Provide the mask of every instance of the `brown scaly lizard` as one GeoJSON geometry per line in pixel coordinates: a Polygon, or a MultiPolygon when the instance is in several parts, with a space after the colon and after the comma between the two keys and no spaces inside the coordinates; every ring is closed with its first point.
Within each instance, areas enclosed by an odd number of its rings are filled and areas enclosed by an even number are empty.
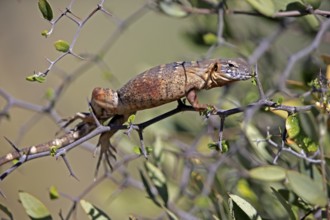
{"type": "MultiPolygon", "coordinates": [[[[128,117],[138,111],[155,107],[174,101],[178,101],[184,96],[196,111],[209,113],[215,112],[215,107],[210,105],[200,104],[197,99],[197,92],[201,90],[205,90],[226,85],[236,81],[249,79],[254,76],[250,67],[243,59],[212,59],[208,60],[187,62],[175,62],[154,67],[138,75],[132,79],[117,91],[107,88],[95,88],[92,93],[91,102],[91,106],[96,117],[101,123],[111,118],[110,125],[120,125],[127,121],[128,117]]],[[[20,158],[24,153],[29,155],[44,152],[50,151],[55,145],[57,149],[64,147],[86,135],[96,127],[92,114],[86,114],[78,113],[69,119],[67,125],[78,119],[83,119],[74,129],[60,137],[46,143],[21,149],[18,151],[10,153],[0,158],[0,166],[8,162],[20,158]]],[[[116,150],[111,144],[110,139],[117,130],[110,130],[109,132],[103,133],[100,137],[98,145],[101,145],[101,157],[104,152],[108,158],[110,156],[115,157],[111,150],[116,150]]]]}

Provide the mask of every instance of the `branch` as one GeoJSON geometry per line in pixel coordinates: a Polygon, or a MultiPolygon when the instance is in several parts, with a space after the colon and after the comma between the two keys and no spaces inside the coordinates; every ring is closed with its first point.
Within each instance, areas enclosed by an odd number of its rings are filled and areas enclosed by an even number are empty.
{"type": "MultiPolygon", "coordinates": [[[[24,163],[34,159],[51,155],[51,151],[54,146],[56,149],[55,157],[61,156],[65,154],[75,147],[100,134],[111,131],[125,130],[129,127],[125,125],[118,125],[115,120],[113,123],[108,126],[98,125],[92,124],[83,122],[77,125],[77,127],[60,137],[45,143],[34,146],[27,147],[20,150],[20,152],[14,151],[0,158],[0,166],[17,158],[19,161],[0,176],[1,181],[12,172],[24,163]]],[[[294,112],[311,110],[312,106],[304,106],[298,107],[282,105],[278,105],[276,102],[265,100],[260,101],[244,107],[240,107],[227,110],[219,110],[215,113],[222,118],[228,117],[228,116],[242,112],[250,108],[270,107],[274,110],[280,110],[292,113],[294,112]]],[[[178,101],[178,106],[174,109],[147,121],[133,125],[142,130],[151,125],[164,119],[183,111],[195,111],[193,107],[185,105],[180,101],[178,101]]]]}

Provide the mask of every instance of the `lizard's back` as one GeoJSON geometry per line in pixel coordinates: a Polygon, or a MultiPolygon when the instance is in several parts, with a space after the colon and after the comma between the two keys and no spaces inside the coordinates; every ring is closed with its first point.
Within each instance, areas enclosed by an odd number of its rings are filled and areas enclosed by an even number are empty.
{"type": "Polygon", "coordinates": [[[185,62],[173,62],[175,63],[166,64],[154,67],[140,74],[133,79],[128,82],[121,88],[117,91],[120,106],[119,109],[130,111],[130,109],[134,109],[136,111],[157,106],[177,100],[185,96],[186,92],[187,76],[185,70],[185,62]]]}

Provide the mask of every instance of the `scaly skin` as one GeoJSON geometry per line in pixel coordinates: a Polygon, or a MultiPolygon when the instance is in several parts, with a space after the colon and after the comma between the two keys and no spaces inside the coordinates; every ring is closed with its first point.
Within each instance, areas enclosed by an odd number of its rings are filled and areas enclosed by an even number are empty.
{"type": "MultiPolygon", "coordinates": [[[[223,86],[236,81],[250,79],[253,75],[249,66],[243,59],[211,59],[211,60],[184,62],[178,62],[157,66],[142,73],[133,78],[117,91],[106,88],[95,88],[92,93],[91,104],[94,114],[101,123],[112,117],[112,119],[109,124],[121,125],[126,121],[128,117],[138,111],[155,107],[186,97],[189,103],[198,111],[205,111],[210,108],[214,110],[213,106],[203,104],[199,104],[196,93],[201,90],[206,90],[217,87],[223,86]]],[[[16,159],[20,158],[21,154],[32,154],[49,151],[53,145],[58,148],[62,148],[86,135],[96,127],[92,115],[77,114],[68,121],[67,125],[78,119],[84,120],[76,128],[60,137],[46,143],[21,149],[20,153],[14,152],[8,154],[0,158],[0,165],[16,159]]],[[[116,131],[114,130],[101,134],[98,145],[101,145],[101,158],[104,153],[107,157],[114,157],[115,148],[110,144],[110,139],[116,131]]]]}

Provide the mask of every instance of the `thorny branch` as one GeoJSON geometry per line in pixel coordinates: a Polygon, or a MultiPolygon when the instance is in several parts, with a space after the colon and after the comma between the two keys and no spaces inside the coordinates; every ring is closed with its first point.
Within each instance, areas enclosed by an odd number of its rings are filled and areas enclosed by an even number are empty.
{"type": "Polygon", "coordinates": [[[75,34],[73,39],[70,45],[70,47],[68,51],[62,54],[52,62],[50,59],[46,59],[48,60],[50,64],[48,68],[43,72],[39,72],[34,75],[37,77],[46,77],[51,69],[53,68],[56,63],[63,59],[66,55],[70,54],[78,58],[83,59],[83,58],[73,52],[73,49],[82,29],[88,20],[92,18],[92,17],[97,11],[101,11],[107,15],[111,16],[111,15],[103,6],[104,1],[100,1],[100,2],[94,10],[89,14],[88,14],[86,18],[80,21],[77,17],[73,16],[67,16],[71,14],[72,14],[71,9],[72,5],[74,1],[72,1],[65,11],[59,15],[60,16],[53,21],[50,21],[50,22],[52,26],[49,32],[47,32],[47,36],[49,36],[54,30],[55,26],[60,19],[64,16],[66,16],[71,20],[78,25],[78,27],[75,34]]]}
{"type": "MultiPolygon", "coordinates": [[[[126,125],[112,125],[106,126],[99,124],[97,127],[84,125],[87,126],[87,130],[78,135],[72,135],[73,137],[76,136],[76,140],[72,143],[57,149],[55,156],[56,157],[65,155],[67,152],[92,138],[97,136],[105,132],[112,130],[126,130],[130,127],[126,125]]],[[[301,112],[310,110],[313,106],[292,107],[292,106],[279,105],[275,102],[266,100],[262,100],[244,107],[235,108],[227,110],[218,110],[217,114],[222,118],[222,119],[231,115],[243,112],[249,108],[255,108],[272,107],[273,110],[280,110],[292,113],[295,112],[301,112]]],[[[178,107],[172,110],[154,118],[142,123],[138,124],[134,124],[130,125],[137,128],[137,130],[142,130],[153,124],[158,122],[164,119],[180,112],[187,111],[195,111],[193,107],[186,105],[179,101],[178,107]]],[[[0,180],[3,180],[6,176],[24,163],[31,160],[51,155],[51,151],[48,149],[42,152],[29,155],[29,148],[27,148],[19,159],[19,162],[14,165],[2,174],[0,176],[0,180]]],[[[293,155],[300,156],[304,159],[306,159],[306,155],[300,155],[298,152],[293,155]]],[[[144,143],[141,139],[141,148],[143,149],[144,143]]],[[[220,127],[224,128],[223,127],[224,120],[223,119],[220,127]]],[[[72,174],[71,168],[68,167],[71,174],[72,174]]],[[[294,151],[287,151],[292,153],[294,151]]],[[[78,127],[78,132],[80,131],[78,127]]],[[[311,162],[313,160],[308,160],[311,162]]],[[[143,154],[146,156],[146,153],[143,154]]],[[[220,141],[221,143],[221,136],[220,141]]]]}

